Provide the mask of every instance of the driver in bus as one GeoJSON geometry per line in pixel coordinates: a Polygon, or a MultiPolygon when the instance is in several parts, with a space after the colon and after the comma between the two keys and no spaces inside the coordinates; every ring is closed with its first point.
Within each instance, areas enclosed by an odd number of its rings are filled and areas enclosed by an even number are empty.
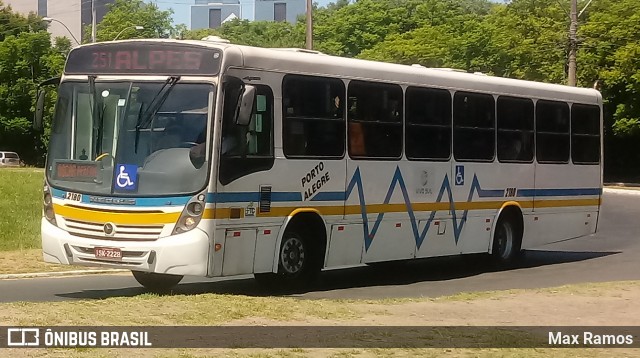
{"type": "Polygon", "coordinates": [[[193,165],[198,169],[204,164],[206,157],[206,126],[198,136],[195,141],[196,145],[191,148],[189,154],[190,159],[193,165]]]}

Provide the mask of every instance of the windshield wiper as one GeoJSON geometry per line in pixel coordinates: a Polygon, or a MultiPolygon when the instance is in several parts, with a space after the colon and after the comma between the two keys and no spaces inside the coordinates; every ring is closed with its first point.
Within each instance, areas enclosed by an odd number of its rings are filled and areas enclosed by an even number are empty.
{"type": "Polygon", "coordinates": [[[162,105],[166,100],[169,94],[180,78],[180,76],[170,76],[165,82],[161,88],[158,92],[153,98],[151,102],[145,112],[138,116],[138,120],[135,129],[135,137],[134,152],[137,153],[137,151],[139,140],[140,129],[147,127],[157,112],[158,112],[162,105]]]}
{"type": "Polygon", "coordinates": [[[101,152],[103,132],[103,121],[104,107],[99,105],[100,97],[97,93],[95,84],[96,76],[89,76],[88,78],[90,95],[92,96],[93,101],[93,105],[91,109],[94,133],[96,139],[95,150],[96,157],[101,152]]]}

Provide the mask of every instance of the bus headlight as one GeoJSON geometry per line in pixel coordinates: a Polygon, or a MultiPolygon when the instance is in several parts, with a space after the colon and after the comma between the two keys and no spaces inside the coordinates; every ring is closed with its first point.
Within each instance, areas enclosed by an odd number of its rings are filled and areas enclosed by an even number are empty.
{"type": "Polygon", "coordinates": [[[45,182],[43,189],[43,214],[46,219],[52,224],[57,226],[55,217],[55,213],[53,207],[52,197],[48,186],[45,182]]]}
{"type": "Polygon", "coordinates": [[[177,234],[186,232],[191,230],[196,227],[199,223],[201,219],[204,212],[206,195],[202,193],[193,197],[187,204],[181,214],[177,222],[172,234],[177,234]]]}

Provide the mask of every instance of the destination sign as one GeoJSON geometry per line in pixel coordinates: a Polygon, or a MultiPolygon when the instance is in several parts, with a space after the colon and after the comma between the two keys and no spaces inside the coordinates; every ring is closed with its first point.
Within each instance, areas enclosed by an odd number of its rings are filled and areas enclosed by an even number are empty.
{"type": "Polygon", "coordinates": [[[59,162],[55,163],[55,173],[54,178],[60,180],[93,182],[97,177],[98,168],[95,162],[73,162],[69,161],[67,162],[59,162]]]}
{"type": "Polygon", "coordinates": [[[134,43],[125,43],[101,44],[77,48],[70,52],[65,69],[66,74],[147,74],[170,75],[216,75],[219,71],[221,59],[221,51],[217,49],[171,43],[153,43],[138,42],[134,43]]]}

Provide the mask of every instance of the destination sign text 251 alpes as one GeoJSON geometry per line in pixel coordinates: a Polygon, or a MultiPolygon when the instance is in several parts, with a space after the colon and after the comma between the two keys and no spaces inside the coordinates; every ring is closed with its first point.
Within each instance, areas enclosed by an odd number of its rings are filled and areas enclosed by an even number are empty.
{"type": "Polygon", "coordinates": [[[66,74],[146,74],[169,75],[216,75],[219,71],[221,59],[221,51],[217,49],[191,45],[137,42],[125,44],[118,43],[100,44],[77,48],[70,52],[65,69],[66,74]]]}

